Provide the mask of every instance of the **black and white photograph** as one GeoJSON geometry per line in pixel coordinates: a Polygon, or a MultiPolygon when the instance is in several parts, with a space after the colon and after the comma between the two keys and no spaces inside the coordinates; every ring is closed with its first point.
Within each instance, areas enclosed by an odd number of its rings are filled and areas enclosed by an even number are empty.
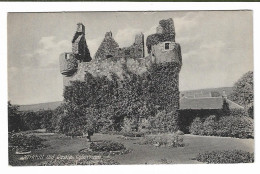
{"type": "Polygon", "coordinates": [[[65,166],[88,165],[114,165],[211,164],[254,163],[254,95],[253,10],[247,10],[192,10],[194,11],[131,11],[41,12],[8,12],[7,17],[7,45],[8,101],[5,101],[8,106],[8,166],[65,166]]]}

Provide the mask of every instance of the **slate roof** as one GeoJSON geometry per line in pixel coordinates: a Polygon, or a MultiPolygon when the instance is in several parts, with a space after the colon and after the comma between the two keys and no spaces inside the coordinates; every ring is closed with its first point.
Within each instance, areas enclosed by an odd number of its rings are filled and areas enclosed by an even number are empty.
{"type": "MultiPolygon", "coordinates": [[[[223,98],[221,97],[214,97],[196,98],[187,98],[185,97],[180,100],[180,110],[191,109],[197,110],[202,109],[222,109],[223,102],[223,98]]],[[[229,104],[229,108],[232,109],[243,109],[243,107],[228,99],[226,99],[229,104]]]]}

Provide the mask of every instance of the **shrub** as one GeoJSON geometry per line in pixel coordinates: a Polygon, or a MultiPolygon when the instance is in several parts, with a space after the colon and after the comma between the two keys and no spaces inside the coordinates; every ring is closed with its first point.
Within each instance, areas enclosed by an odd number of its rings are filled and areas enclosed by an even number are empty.
{"type": "Polygon", "coordinates": [[[16,132],[20,130],[23,130],[24,128],[23,124],[22,123],[21,117],[18,111],[19,107],[15,105],[12,105],[9,100],[8,103],[8,132],[16,132]]]}
{"type": "Polygon", "coordinates": [[[9,147],[12,149],[20,149],[32,150],[45,147],[46,146],[42,144],[43,140],[44,142],[45,140],[36,136],[32,135],[28,136],[23,134],[17,134],[9,133],[8,140],[9,138],[9,147]]]}
{"type": "MultiPolygon", "coordinates": [[[[248,116],[248,114],[246,110],[244,109],[230,109],[230,115],[235,116],[248,116]]],[[[226,116],[225,114],[224,116],[226,116]]]]}
{"type": "Polygon", "coordinates": [[[150,130],[153,131],[161,133],[170,132],[175,132],[179,129],[178,122],[178,115],[173,111],[168,113],[164,110],[159,112],[153,117],[149,117],[148,119],[150,123],[150,130]]]}
{"type": "Polygon", "coordinates": [[[93,143],[93,141],[90,145],[90,149],[93,149],[91,150],[100,152],[104,151],[108,152],[111,151],[115,151],[124,150],[125,148],[123,144],[118,142],[108,141],[101,141],[103,142],[99,142],[93,143]]]}
{"type": "Polygon", "coordinates": [[[216,135],[216,127],[217,125],[216,120],[216,116],[214,115],[210,115],[212,116],[207,117],[204,122],[203,125],[203,131],[202,131],[203,133],[201,134],[206,135],[210,135],[208,136],[216,135]]]}
{"type": "Polygon", "coordinates": [[[185,134],[181,131],[179,130],[175,133],[178,135],[183,135],[185,134]]]}
{"type": "Polygon", "coordinates": [[[239,150],[226,150],[224,151],[217,151],[207,152],[200,154],[197,155],[196,160],[201,162],[210,163],[253,163],[254,161],[254,153],[251,153],[239,150]]]}
{"type": "Polygon", "coordinates": [[[221,117],[219,121],[218,122],[218,128],[217,135],[222,136],[234,137],[241,138],[253,138],[254,136],[253,121],[252,119],[248,117],[243,117],[229,116],[227,117],[221,117]]]}
{"type": "Polygon", "coordinates": [[[37,112],[31,111],[24,111],[20,113],[21,117],[24,127],[25,130],[30,130],[41,129],[41,124],[42,118],[35,113],[37,112]]]}
{"type": "Polygon", "coordinates": [[[40,119],[40,127],[43,128],[49,129],[50,125],[51,127],[52,121],[51,123],[53,115],[53,111],[51,110],[39,110],[41,111],[37,111],[36,114],[40,119]]]}
{"type": "Polygon", "coordinates": [[[143,137],[144,135],[144,133],[140,132],[127,132],[123,133],[123,136],[128,137],[143,137]]]}
{"type": "Polygon", "coordinates": [[[86,108],[75,105],[71,103],[66,103],[62,109],[61,110],[59,117],[59,121],[57,127],[57,128],[59,132],[68,136],[83,136],[81,135],[86,134],[89,132],[94,132],[96,129],[96,125],[98,117],[97,110],[96,110],[92,108],[86,108]]]}
{"type": "Polygon", "coordinates": [[[197,135],[201,135],[203,130],[203,123],[199,117],[196,117],[193,122],[192,122],[189,130],[191,134],[197,135]]]}
{"type": "Polygon", "coordinates": [[[254,128],[253,119],[249,117],[245,117],[231,116],[222,117],[217,121],[215,117],[216,116],[210,116],[202,123],[199,118],[195,118],[190,127],[190,132],[191,134],[200,135],[221,136],[227,137],[246,138],[253,138],[254,136],[254,128]]]}
{"type": "Polygon", "coordinates": [[[172,133],[174,134],[161,134],[157,135],[147,136],[139,143],[142,144],[150,144],[159,147],[163,146],[170,147],[183,147],[184,145],[183,140],[183,136],[177,133],[172,133]]]}

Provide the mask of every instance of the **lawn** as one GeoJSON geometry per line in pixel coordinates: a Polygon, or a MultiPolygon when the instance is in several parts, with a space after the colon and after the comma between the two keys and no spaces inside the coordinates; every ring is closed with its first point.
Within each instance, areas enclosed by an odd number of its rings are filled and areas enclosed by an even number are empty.
{"type": "MultiPolygon", "coordinates": [[[[201,163],[194,159],[198,153],[202,153],[207,151],[220,150],[229,150],[235,149],[242,150],[250,152],[254,152],[254,139],[243,139],[220,137],[199,136],[191,135],[184,135],[184,140],[185,146],[176,148],[162,147],[157,147],[150,145],[141,145],[137,142],[140,142],[141,138],[129,138],[127,139],[120,135],[98,134],[94,134],[91,141],[97,142],[103,140],[111,140],[123,143],[127,149],[131,149],[131,152],[127,154],[111,156],[109,157],[120,164],[154,164],[177,163],[182,164],[201,163]]],[[[37,132],[33,134],[45,139],[44,144],[49,145],[46,148],[32,151],[31,155],[40,154],[49,155],[64,155],[62,156],[71,155],[76,156],[80,154],[79,151],[89,146],[91,142],[87,142],[87,138],[73,138],[67,137],[63,135],[57,134],[53,134],[37,132]]],[[[39,159],[36,159],[32,161],[28,161],[27,165],[33,165],[37,164],[37,161],[43,161],[39,159]]],[[[14,155],[13,158],[21,158],[21,155],[14,155]]]]}

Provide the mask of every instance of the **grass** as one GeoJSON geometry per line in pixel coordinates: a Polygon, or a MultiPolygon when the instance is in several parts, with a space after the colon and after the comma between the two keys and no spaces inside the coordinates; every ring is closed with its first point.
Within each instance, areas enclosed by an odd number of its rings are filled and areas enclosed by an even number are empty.
{"type": "MultiPolygon", "coordinates": [[[[194,135],[184,135],[184,147],[173,148],[163,147],[156,147],[152,145],[138,145],[142,137],[137,137],[130,139],[124,139],[122,135],[94,134],[91,141],[98,142],[106,140],[118,142],[123,144],[126,148],[131,150],[131,152],[123,155],[117,155],[106,158],[95,159],[94,162],[80,161],[79,164],[117,164],[117,162],[120,164],[165,164],[178,163],[183,164],[202,163],[195,160],[196,156],[201,153],[219,150],[231,150],[236,149],[246,151],[251,153],[254,152],[254,139],[244,139],[221,137],[196,136],[194,135]]],[[[62,160],[58,161],[49,160],[45,161],[47,156],[58,156],[62,157],[71,156],[74,158],[81,155],[79,151],[89,146],[90,144],[86,138],[78,138],[80,137],[72,138],[57,134],[51,134],[40,132],[36,132],[35,135],[46,140],[42,143],[49,146],[45,148],[36,150],[32,150],[31,156],[36,155],[44,155],[45,159],[23,160],[25,161],[17,160],[23,156],[11,154],[10,161],[15,160],[21,162],[21,165],[34,165],[45,164],[50,165],[54,164],[61,165],[76,165],[75,161],[70,161],[64,164],[62,160]]]]}

